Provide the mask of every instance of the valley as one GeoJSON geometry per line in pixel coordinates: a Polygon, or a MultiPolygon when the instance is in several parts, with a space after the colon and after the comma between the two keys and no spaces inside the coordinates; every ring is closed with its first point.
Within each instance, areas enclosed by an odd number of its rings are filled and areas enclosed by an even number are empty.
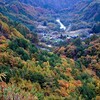
{"type": "Polygon", "coordinates": [[[100,0],[0,0],[0,100],[100,100],[100,0]]]}
{"type": "MultiPolygon", "coordinates": [[[[17,1],[12,1],[10,5],[6,4],[5,2],[4,6],[5,5],[4,7],[2,3],[1,6],[1,12],[6,15],[20,23],[20,22],[29,28],[30,30],[38,35],[40,43],[41,44],[56,46],[63,42],[67,42],[65,41],[70,38],[74,38],[80,36],[84,34],[86,36],[85,38],[90,36],[93,34],[93,30],[92,29],[95,24],[98,21],[93,21],[98,17],[99,17],[99,13],[100,9],[99,4],[100,3],[99,0],[97,1],[98,2],[89,0],[90,1],[84,1],[80,0],[79,3],[83,6],[80,10],[80,7],[82,6],[78,6],[77,0],[73,2],[74,1],[70,1],[74,3],[74,5],[69,7],[67,5],[67,1],[65,4],[67,6],[63,6],[62,7],[55,5],[60,8],[59,12],[52,7],[51,10],[45,8],[42,3],[45,1],[38,2],[36,6],[34,1],[31,5],[35,5],[33,6],[26,5],[26,3],[31,3],[31,0],[26,2],[23,0],[22,3],[21,3],[17,1]],[[86,20],[87,15],[86,15],[92,6],[94,7],[92,8],[97,9],[98,12],[97,14],[96,11],[91,13],[96,13],[95,16],[90,16],[89,20],[86,20]],[[3,9],[8,9],[8,13],[7,15],[6,10],[4,11],[3,9]],[[85,10],[86,14],[83,14],[83,12],[81,12],[85,10]],[[98,5],[98,7],[96,8],[95,7],[95,5],[98,5]],[[26,10],[27,12],[24,11],[26,10]],[[83,31],[84,28],[84,33],[83,31]],[[74,10],[73,8],[74,6],[74,10]],[[79,9],[77,8],[79,7],[79,9]],[[60,21],[60,25],[59,23],[60,21]]],[[[7,2],[10,0],[5,0],[3,1],[7,2]]],[[[49,2],[50,4],[48,5],[52,5],[51,1],[49,2]]],[[[63,1],[62,3],[62,5],[63,5],[63,1]]],[[[84,38],[83,36],[82,40],[84,38]]],[[[98,20],[99,22],[99,19],[97,19],[98,20]]],[[[46,4],[48,4],[47,2],[46,4]]],[[[64,1],[65,2],[66,0],[64,1]]]]}

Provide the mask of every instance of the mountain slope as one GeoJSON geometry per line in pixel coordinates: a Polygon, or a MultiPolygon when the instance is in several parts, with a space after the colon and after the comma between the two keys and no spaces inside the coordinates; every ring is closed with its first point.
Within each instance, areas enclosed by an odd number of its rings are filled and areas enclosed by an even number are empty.
{"type": "MultiPolygon", "coordinates": [[[[67,0],[19,0],[20,2],[31,5],[36,7],[40,7],[54,10],[59,11],[62,9],[71,7],[72,6],[78,2],[81,1],[88,1],[86,0],[69,0],[71,1],[67,0]]],[[[8,2],[11,0],[3,0],[8,2]]],[[[90,1],[92,0],[87,0],[90,1]]]]}
{"type": "MultiPolygon", "coordinates": [[[[23,36],[23,31],[21,32],[20,31],[16,25],[16,23],[12,22],[5,17],[4,15],[0,14],[0,100],[6,100],[14,98],[14,99],[19,100],[19,99],[24,100],[50,100],[48,99],[55,100],[65,100],[63,99],[72,100],[73,98],[77,99],[86,100],[97,99],[100,94],[99,89],[100,88],[99,84],[100,82],[98,78],[94,72],[90,69],[85,68],[82,64],[81,66],[80,63],[76,62],[72,59],[67,58],[63,55],[59,56],[55,54],[52,52],[43,51],[36,48],[34,44],[28,39],[23,36]]],[[[22,30],[24,30],[22,26],[21,28],[22,30]]]]}
{"type": "Polygon", "coordinates": [[[7,3],[8,2],[5,3],[1,1],[0,2],[1,2],[0,5],[0,11],[5,15],[9,17],[13,20],[17,21],[18,22],[25,23],[23,24],[27,26],[32,30],[34,30],[35,26],[34,21],[40,20],[36,18],[44,15],[43,14],[49,13],[49,11],[43,8],[36,8],[32,6],[20,3],[20,2],[16,0],[17,1],[11,1],[7,3]]]}
{"type": "MultiPolygon", "coordinates": [[[[84,32],[83,26],[91,28],[94,23],[98,23],[93,27],[94,32],[100,33],[100,23],[95,22],[99,20],[99,2],[96,0],[0,0],[0,100],[9,100],[13,99],[16,100],[74,100],[100,100],[100,37],[95,35],[93,37],[81,40],[79,37],[75,39],[71,38],[67,39],[63,34],[66,33],[62,30],[58,30],[59,27],[56,22],[56,18],[60,17],[62,22],[65,26],[71,23],[77,25],[76,28],[78,30],[82,24],[81,30],[84,32]],[[44,38],[46,38],[48,46],[49,40],[53,41],[52,38],[54,38],[54,42],[59,43],[55,40],[59,40],[59,36],[65,39],[64,45],[66,45],[65,47],[61,46],[55,52],[43,50],[41,50],[37,44],[38,42],[38,38],[35,32],[39,28],[38,33],[43,33],[43,41],[46,42],[44,38]],[[49,38],[45,36],[49,36],[49,38]]],[[[39,38],[42,38],[41,34],[39,38]]],[[[55,44],[54,45],[56,48],[55,44]]]]}
{"type": "Polygon", "coordinates": [[[92,21],[100,21],[100,16],[99,18],[100,14],[100,1],[98,0],[94,0],[89,2],[85,1],[81,2],[76,4],[72,9],[71,11],[74,13],[79,14],[80,18],[80,19],[92,21]]]}
{"type": "Polygon", "coordinates": [[[66,7],[67,8],[77,2],[77,0],[70,0],[72,1],[64,0],[59,0],[61,1],[57,0],[35,0],[37,1],[29,0],[20,0],[21,2],[35,6],[38,6],[51,9],[59,10],[66,7]]]}
{"type": "Polygon", "coordinates": [[[83,14],[82,18],[85,20],[91,19],[92,20],[96,21],[96,22],[100,21],[100,1],[99,0],[95,0],[95,1],[90,3],[89,6],[88,6],[83,10],[83,14]]]}

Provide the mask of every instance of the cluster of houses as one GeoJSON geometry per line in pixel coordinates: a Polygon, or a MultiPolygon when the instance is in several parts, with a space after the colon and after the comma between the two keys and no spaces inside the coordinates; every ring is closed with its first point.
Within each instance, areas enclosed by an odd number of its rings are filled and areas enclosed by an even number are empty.
{"type": "Polygon", "coordinates": [[[71,39],[76,38],[80,36],[80,37],[83,41],[84,39],[90,37],[92,34],[93,36],[92,31],[92,30],[88,28],[84,29],[81,29],[73,31],[62,30],[60,31],[54,31],[47,28],[49,27],[46,26],[38,25],[37,28],[38,35],[40,43],[42,43],[49,47],[51,47],[59,45],[59,43],[64,42],[71,39]]]}

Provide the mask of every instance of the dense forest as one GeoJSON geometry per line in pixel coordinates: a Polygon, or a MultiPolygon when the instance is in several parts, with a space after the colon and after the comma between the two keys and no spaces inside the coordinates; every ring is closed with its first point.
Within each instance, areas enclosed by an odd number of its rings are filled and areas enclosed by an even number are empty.
{"type": "Polygon", "coordinates": [[[9,20],[4,16],[0,14],[0,65],[0,81],[1,79],[0,86],[0,100],[10,100],[13,98],[16,100],[20,99],[21,100],[53,100],[70,100],[74,98],[76,99],[74,100],[92,100],[90,99],[96,100],[94,99],[99,100],[100,90],[100,79],[99,81],[100,73],[100,61],[99,63],[100,57],[100,40],[99,36],[94,35],[91,37],[85,40],[84,43],[79,43],[79,41],[82,42],[80,39],[73,40],[67,47],[62,47],[57,50],[55,50],[56,53],[44,51],[37,48],[34,43],[35,43],[39,40],[34,39],[34,38],[35,34],[30,33],[29,29],[24,26],[20,24],[17,24],[9,20]],[[73,60],[73,59],[77,59],[78,60],[73,60]],[[34,40],[34,42],[30,41],[34,40]],[[24,33],[27,32],[27,34],[24,33]]]}
{"type": "MultiPolygon", "coordinates": [[[[40,9],[35,9],[34,13],[29,12],[29,10],[26,11],[27,6],[24,5],[23,7],[20,3],[20,6],[18,10],[15,5],[13,10],[14,10],[18,11],[20,17],[17,18],[14,14],[16,12],[11,9],[13,8],[9,8],[7,4],[5,7],[3,7],[4,3],[0,3],[0,58],[0,100],[100,100],[100,33],[100,27],[99,16],[97,19],[98,13],[96,16],[97,22],[93,25],[92,30],[93,34],[87,38],[85,33],[79,36],[74,38],[70,38],[66,40],[61,42],[61,41],[54,47],[49,50],[46,47],[46,50],[41,49],[38,45],[39,41],[40,43],[39,37],[36,32],[37,32],[35,28],[37,28],[33,25],[38,23],[31,23],[31,19],[37,17],[33,15],[37,14],[40,9]],[[20,11],[19,9],[20,9],[20,7],[26,8],[25,9],[20,11]],[[19,18],[24,17],[21,19],[19,18]],[[30,17],[30,19],[27,18],[30,17]],[[8,11],[6,10],[9,9],[8,11]],[[12,12],[7,12],[10,11],[12,12]],[[26,19],[23,18],[25,17],[26,19]]],[[[49,21],[47,19],[47,22],[43,16],[39,19],[36,18],[36,20],[43,20],[43,22],[40,22],[46,27],[49,21]]],[[[63,39],[65,38],[62,33],[65,31],[61,31],[61,35],[60,38],[63,39]]],[[[91,27],[93,23],[93,22],[89,23],[88,27],[91,28],[91,27]]],[[[48,24],[52,26],[50,30],[52,30],[53,26],[55,26],[50,23],[48,24]]],[[[58,32],[60,30],[56,27],[54,30],[56,29],[58,32]]],[[[42,9],[43,10],[42,15],[46,11],[42,9]]],[[[4,0],[8,2],[10,1],[8,0],[4,0]]],[[[25,3],[25,0],[21,1],[25,3]]],[[[72,27],[76,28],[76,25],[72,27]]],[[[31,0],[30,1],[29,5],[31,2],[31,0]]],[[[47,17],[50,18],[51,16],[47,17]]],[[[89,0],[90,3],[91,0],[89,0]]],[[[41,14],[40,15],[36,15],[41,16],[41,14]]]]}

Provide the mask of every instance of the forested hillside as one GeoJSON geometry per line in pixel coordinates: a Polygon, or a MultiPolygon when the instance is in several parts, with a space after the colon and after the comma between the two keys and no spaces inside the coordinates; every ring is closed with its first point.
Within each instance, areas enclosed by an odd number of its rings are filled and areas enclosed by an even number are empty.
{"type": "MultiPolygon", "coordinates": [[[[99,78],[94,71],[83,64],[81,64],[77,61],[75,61],[72,59],[70,59],[63,55],[58,56],[52,52],[43,51],[36,48],[34,44],[36,42],[32,42],[31,39],[30,40],[31,37],[29,29],[21,25],[21,30],[15,22],[9,20],[4,16],[0,13],[0,82],[0,100],[8,100],[14,98],[14,100],[43,100],[66,100],[64,99],[70,100],[74,98],[79,100],[89,100],[94,99],[99,100],[100,91],[100,83],[99,78]],[[27,38],[26,34],[22,34],[27,31],[27,36],[29,34],[30,38],[28,38],[27,38]],[[24,32],[24,28],[25,29],[27,30],[24,32]]],[[[94,44],[97,49],[99,47],[98,42],[98,38],[95,42],[98,45],[94,44]]],[[[98,67],[96,66],[98,70],[98,75],[99,73],[99,63],[97,63],[98,67]]],[[[94,47],[92,47],[87,48],[87,52],[94,47]]],[[[90,40],[89,45],[91,42],[91,46],[94,42],[94,41],[90,40]]],[[[82,60],[85,59],[88,59],[83,56],[82,60]]],[[[73,42],[77,45],[78,45],[77,42],[73,42]]],[[[93,57],[97,57],[95,55],[95,53],[93,57]]],[[[88,65],[88,62],[84,63],[88,65]]],[[[91,55],[92,50],[89,54],[91,55]]],[[[34,37],[32,40],[34,41],[34,37]]],[[[98,58],[100,55],[99,53],[98,58]]],[[[92,56],[87,56],[90,57],[92,56]]]]}
{"type": "Polygon", "coordinates": [[[100,0],[0,0],[0,100],[100,100],[100,0]]]}

